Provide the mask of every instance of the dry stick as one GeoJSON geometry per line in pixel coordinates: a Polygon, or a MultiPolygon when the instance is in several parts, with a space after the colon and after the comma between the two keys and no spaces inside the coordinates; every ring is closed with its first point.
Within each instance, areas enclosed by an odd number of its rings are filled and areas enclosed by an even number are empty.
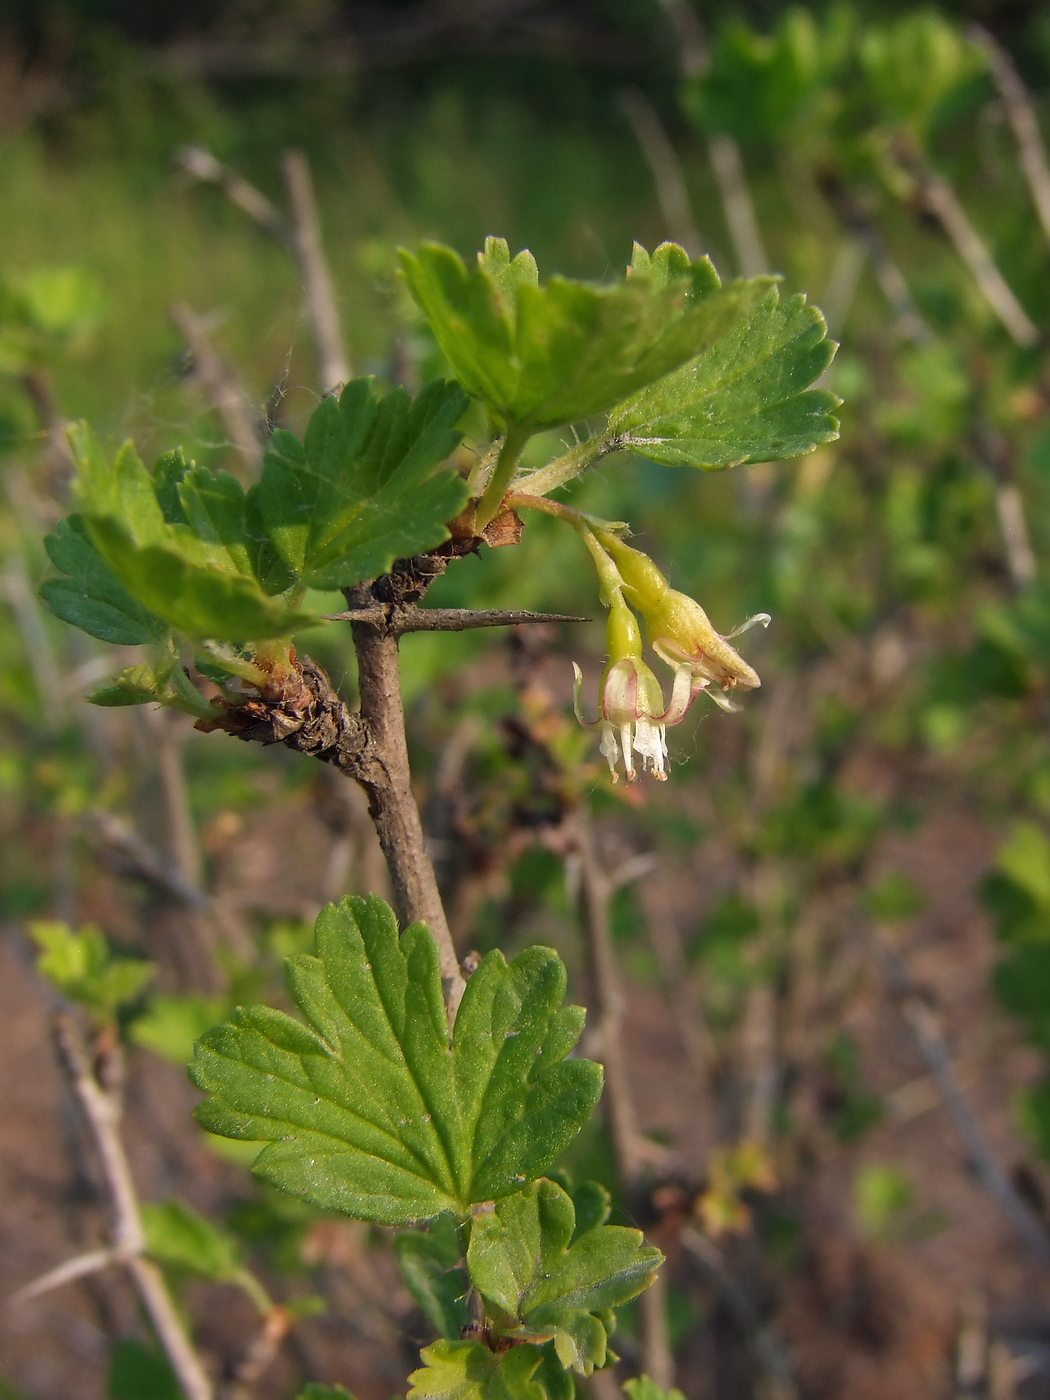
{"type": "Polygon", "coordinates": [[[619,101],[630,123],[639,146],[652,175],[658,201],[668,234],[686,250],[693,259],[699,257],[703,251],[703,244],[694,216],[680,161],[657,113],[649,101],[638,89],[630,88],[620,92],[619,101]]]}
{"type": "Polygon", "coordinates": [[[65,716],[66,691],[44,623],[39,602],[27,579],[25,560],[19,553],[13,556],[0,580],[0,590],[12,609],[22,640],[47,728],[53,732],[59,727],[65,716]]]}
{"type": "Polygon", "coordinates": [[[321,378],[325,389],[332,389],[351,378],[351,366],[343,344],[332,278],[324,252],[309,166],[302,151],[287,151],[283,161],[283,171],[293,215],[292,222],[261,192],[203,148],[183,147],[177,156],[182,167],[196,179],[215,184],[252,219],[290,250],[299,263],[306,308],[320,357],[321,378]]]}
{"type": "Polygon", "coordinates": [[[1035,581],[1038,568],[1028,529],[1022,496],[1014,476],[1011,446],[1006,437],[983,417],[978,420],[975,430],[976,446],[986,467],[993,479],[996,506],[1011,582],[1020,592],[1035,581]]]}
{"type": "Polygon", "coordinates": [[[170,308],[171,318],[186,342],[193,359],[193,374],[205,396],[220,415],[227,434],[244,463],[245,471],[239,474],[251,481],[258,477],[262,469],[263,446],[248,396],[237,375],[211,344],[209,323],[184,303],[178,302],[170,308]]]}
{"type": "Polygon", "coordinates": [[[284,214],[261,192],[230,167],[221,162],[206,148],[185,146],[177,152],[177,159],[182,168],[195,179],[218,186],[228,198],[261,227],[281,242],[295,255],[296,250],[293,231],[284,214]]]}
{"type": "MultiPolygon", "coordinates": [[[[762,238],[739,146],[735,139],[725,132],[709,136],[708,153],[720,193],[727,226],[739,271],[744,276],[758,276],[769,272],[769,261],[762,238]]],[[[661,0],[678,42],[680,69],[686,80],[701,77],[709,69],[710,57],[700,20],[688,0],[661,0]]]]}
{"type": "Polygon", "coordinates": [[[1000,95],[1018,146],[1021,165],[1046,237],[1050,242],[1050,167],[1034,104],[1010,56],[987,29],[977,23],[969,28],[970,38],[984,52],[993,79],[1000,95]]]}
{"type": "Polygon", "coordinates": [[[764,1380],[761,1392],[762,1400],[797,1400],[798,1391],[789,1354],[777,1334],[764,1323],[754,1308],[748,1295],[726,1268],[715,1244],[693,1227],[685,1227],[679,1237],[682,1245],[698,1265],[702,1274],[713,1288],[732,1317],[751,1356],[753,1364],[764,1380]]]}
{"type": "Polygon", "coordinates": [[[284,155],[282,166],[293,215],[294,244],[300,267],[307,311],[317,344],[323,388],[330,390],[349,381],[352,371],[343,342],[333,281],[324,251],[309,165],[303,151],[289,150],[284,155]]]}
{"type": "Polygon", "coordinates": [[[48,436],[50,453],[54,465],[57,469],[56,474],[71,474],[76,467],[66,435],[66,421],[60,410],[49,373],[43,369],[34,369],[26,372],[21,378],[22,386],[34,404],[41,422],[48,436]]]}
{"type": "Polygon", "coordinates": [[[84,825],[99,844],[103,858],[109,860],[119,872],[141,879],[163,896],[196,910],[207,911],[213,906],[210,896],[196,883],[187,879],[182,872],[144,840],[123,820],[112,813],[96,809],[87,809],[82,819],[84,825]]]}
{"type": "Polygon", "coordinates": [[[183,716],[158,709],[144,712],[145,723],[152,734],[164,805],[168,847],[175,866],[186,886],[199,890],[201,882],[201,856],[191,810],[183,760],[183,746],[188,735],[183,716]]]}
{"type": "Polygon", "coordinates": [[[714,1061],[714,1049],[702,1017],[698,1014],[696,991],[691,981],[676,917],[667,893],[667,874],[653,861],[644,873],[658,877],[646,879],[639,885],[647,929],[679,1037],[691,1068],[697,1076],[705,1075],[714,1061]]]}
{"type": "Polygon", "coordinates": [[[910,984],[903,961],[893,946],[892,938],[886,930],[876,927],[876,934],[886,970],[888,985],[913,1033],[917,1047],[957,1131],[962,1139],[975,1174],[1042,1264],[1050,1265],[1050,1238],[1039,1219],[1023,1199],[998,1161],[983,1132],[975,1114],[961,1088],[937,1015],[910,984]]]}
{"type": "MultiPolygon", "coordinates": [[[[112,1243],[110,1249],[79,1257],[24,1288],[14,1299],[25,1300],[72,1278],[81,1277],[112,1262],[122,1263],[128,1270],[187,1400],[212,1400],[213,1388],[188,1336],[160,1269],[145,1256],[146,1241],[136,1189],[120,1133],[121,1105],[118,1091],[105,1089],[94,1072],[81,1031],[71,1016],[63,1014],[56,1017],[56,1040],[64,1066],[83,1109],[98,1153],[113,1212],[112,1243]]],[[[119,1049],[107,1057],[119,1056],[119,1049]]]]}
{"type": "Polygon", "coordinates": [[[769,273],[770,264],[761,233],[739,146],[735,139],[723,132],[710,136],[708,147],[711,163],[718,185],[739,272],[746,277],[760,276],[769,273]]]}
{"type": "MultiPolygon", "coordinates": [[[[593,828],[586,812],[577,814],[571,831],[573,849],[578,861],[580,915],[591,976],[598,1052],[604,1067],[604,1096],[617,1171],[624,1194],[629,1198],[641,1187],[649,1154],[639,1132],[628,1076],[623,1037],[624,997],[613,950],[610,921],[611,899],[624,880],[616,881],[604,869],[596,849],[593,828]]],[[[643,1370],[664,1389],[673,1385],[675,1370],[667,1319],[666,1279],[659,1270],[654,1281],[640,1297],[643,1370]]]]}
{"type": "Polygon", "coordinates": [[[866,250],[861,242],[848,233],[837,250],[820,303],[830,336],[840,340],[854,300],[866,259],[866,250]]]}
{"type": "MultiPolygon", "coordinates": [[[[982,418],[976,425],[976,444],[984,465],[993,478],[996,509],[1008,568],[1014,586],[1021,590],[1035,579],[1037,563],[1031,544],[1021,493],[1014,477],[1007,441],[982,418]]],[[[933,338],[912,297],[902,273],[889,254],[881,233],[856,199],[840,186],[829,184],[824,190],[846,224],[867,249],[883,293],[896,313],[898,333],[918,345],[928,344],[933,338]]]]}
{"type": "Polygon", "coordinates": [[[891,255],[880,230],[858,199],[847,189],[836,181],[829,180],[823,185],[824,193],[845,225],[864,248],[870,260],[881,291],[895,314],[898,335],[917,344],[926,344],[933,340],[932,333],[921,314],[901,270],[891,255]]]}
{"type": "Polygon", "coordinates": [[[936,217],[985,298],[1015,343],[1024,348],[1031,348],[1040,341],[1040,331],[1027,314],[995,263],[985,243],[974,227],[950,182],[933,168],[916,147],[901,145],[898,152],[904,166],[916,181],[923,203],[936,217]]]}
{"type": "Polygon", "coordinates": [[[272,1363],[294,1320],[292,1314],[283,1306],[275,1305],[267,1311],[263,1325],[236,1366],[231,1380],[220,1388],[217,1400],[249,1400],[253,1388],[264,1372],[272,1363]]]}

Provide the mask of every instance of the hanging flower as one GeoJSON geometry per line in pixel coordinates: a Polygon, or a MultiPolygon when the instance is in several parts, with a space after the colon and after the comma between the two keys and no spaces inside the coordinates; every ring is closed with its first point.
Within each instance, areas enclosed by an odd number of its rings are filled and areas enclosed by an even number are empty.
{"type": "Polygon", "coordinates": [[[674,668],[687,667],[692,677],[693,698],[703,690],[722,708],[731,711],[737,709],[726,693],[734,689],[749,690],[761,686],[759,675],[730,644],[730,640],[756,625],[769,626],[770,614],[756,614],[726,636],[716,633],[702,607],[692,598],[671,588],[653,561],[615,536],[601,532],[601,545],[611,554],[622,578],[624,593],[643,615],[649,639],[655,653],[674,668]]]}
{"type": "Polygon", "coordinates": [[[642,768],[659,781],[666,780],[666,726],[679,723],[686,714],[694,692],[689,666],[677,665],[670,705],[665,708],[660,682],[642,658],[642,638],[636,619],[618,589],[611,593],[607,635],[609,657],[599,692],[599,718],[590,722],[583,717],[580,700],[584,675],[575,663],[574,710],[580,723],[589,728],[601,727],[600,750],[608,761],[613,783],[617,782],[621,754],[628,783],[636,781],[635,754],[642,758],[642,768]]]}

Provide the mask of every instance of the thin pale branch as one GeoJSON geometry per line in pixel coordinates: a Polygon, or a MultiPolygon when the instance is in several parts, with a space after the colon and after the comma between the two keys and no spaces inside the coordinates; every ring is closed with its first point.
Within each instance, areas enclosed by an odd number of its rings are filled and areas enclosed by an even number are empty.
{"type": "Polygon", "coordinates": [[[97,809],[88,809],[82,821],[101,846],[103,855],[112,861],[121,872],[139,878],[165,896],[191,908],[204,911],[211,909],[212,901],[206,892],[146,842],[125,822],[114,814],[97,809]]]}
{"type": "Polygon", "coordinates": [[[183,145],[177,153],[177,160],[184,171],[199,181],[214,184],[221,189],[231,201],[267,232],[280,241],[294,254],[295,246],[293,230],[282,212],[260,191],[227,165],[221,162],[206,148],[183,145]]]}
{"type": "Polygon", "coordinates": [[[220,1388],[217,1400],[249,1400],[254,1387],[275,1358],[281,1345],[293,1322],[292,1314],[279,1304],[268,1309],[262,1326],[235,1367],[231,1380],[220,1388]]]}
{"type": "Polygon", "coordinates": [[[197,890],[201,888],[201,855],[191,808],[183,757],[183,749],[189,730],[186,718],[178,713],[158,708],[142,711],[145,723],[153,739],[167,828],[167,844],[173,862],[185,887],[197,890]]]}
{"type": "Polygon", "coordinates": [[[682,1245],[699,1266],[701,1272],[714,1289],[731,1315],[751,1355],[752,1363],[763,1377],[766,1400],[797,1400],[798,1393],[790,1357],[783,1343],[772,1328],[765,1324],[754,1308],[749,1297],[725,1266],[716,1245],[694,1228],[686,1227],[679,1236],[682,1245]]]}
{"type": "Polygon", "coordinates": [[[251,481],[258,477],[262,468],[263,445],[249,398],[237,375],[211,344],[209,322],[180,301],[171,307],[170,316],[186,343],[192,355],[192,372],[206,398],[219,414],[231,442],[243,461],[244,469],[241,474],[251,481]]]}
{"type": "Polygon", "coordinates": [[[338,313],[333,280],[324,250],[310,169],[304,152],[289,149],[284,155],[282,166],[293,217],[294,248],[299,262],[307,312],[318,348],[322,385],[328,391],[351,379],[352,369],[345,349],[338,313]]]}
{"type": "Polygon", "coordinates": [[[634,87],[622,90],[619,99],[652,175],[657,198],[669,237],[680,244],[694,259],[703,253],[703,242],[694,217],[681,163],[657,113],[643,93],[634,87]]]}
{"type": "Polygon", "coordinates": [[[660,0],[673,30],[678,46],[680,69],[683,77],[690,79],[700,77],[707,71],[710,59],[705,37],[697,12],[688,0],[660,0]]]}
{"type": "Polygon", "coordinates": [[[1021,164],[1046,238],[1050,243],[1050,166],[1035,107],[1011,57],[986,28],[979,24],[972,24],[969,30],[971,39],[983,51],[1017,143],[1021,164]]]}
{"type": "Polygon", "coordinates": [[[30,1301],[66,1284],[95,1273],[121,1260],[122,1256],[115,1250],[108,1248],[86,1252],[74,1257],[21,1288],[8,1299],[8,1306],[14,1306],[30,1301]]]}
{"type": "Polygon", "coordinates": [[[937,219],[986,300],[1016,344],[1030,349],[1040,341],[1040,332],[1001,273],[984,241],[976,230],[950,182],[932,167],[917,149],[902,147],[899,152],[902,162],[916,181],[922,202],[937,219]]]}
{"type": "MultiPolygon", "coordinates": [[[[605,868],[599,856],[589,815],[583,810],[576,815],[567,831],[578,877],[580,918],[591,983],[592,1023],[597,1055],[605,1070],[604,1100],[616,1167],[622,1188],[629,1201],[643,1184],[647,1168],[664,1156],[661,1150],[654,1152],[640,1133],[628,1075],[623,1033],[624,996],[613,948],[610,919],[611,903],[615,892],[631,879],[641,878],[646,869],[639,866],[619,880],[605,868]]],[[[640,1298],[643,1364],[645,1372],[664,1388],[674,1384],[674,1360],[667,1320],[666,1281],[659,1271],[655,1281],[640,1298]]]]}
{"type": "Polygon", "coordinates": [[[933,337],[898,265],[892,257],[880,230],[856,196],[837,180],[829,179],[822,183],[823,191],[844,224],[853,234],[867,253],[881,291],[895,315],[897,331],[901,338],[917,344],[928,344],[933,337]]]}
{"type": "Polygon", "coordinates": [[[739,145],[734,138],[723,132],[710,136],[708,147],[710,160],[720,191],[726,220],[739,272],[746,277],[766,275],[770,270],[770,264],[761,233],[739,145]]]}
{"type": "Polygon", "coordinates": [[[136,1190],[120,1132],[121,1106],[117,1093],[105,1089],[97,1077],[79,1027],[70,1015],[56,1017],[56,1038],[62,1061],[84,1112],[101,1164],[113,1212],[112,1254],[127,1266],[160,1341],[187,1400],[212,1400],[213,1388],[190,1340],[159,1268],[144,1256],[146,1242],[136,1190]]]}
{"type": "Polygon", "coordinates": [[[1037,577],[1038,565],[1032,545],[1023,501],[1015,474],[1011,447],[1006,437],[982,416],[977,422],[974,435],[976,447],[983,464],[993,479],[996,508],[1007,566],[1013,586],[1019,591],[1029,586],[1037,577]]]}
{"type": "Polygon", "coordinates": [[[877,927],[878,944],[886,970],[888,984],[913,1034],[917,1048],[940,1094],[943,1103],[963,1143],[975,1174],[1035,1255],[1045,1265],[1050,1265],[1050,1239],[1042,1223],[1021,1196],[993,1152],[975,1114],[960,1085],[938,1016],[910,983],[904,964],[887,931],[877,927]]]}

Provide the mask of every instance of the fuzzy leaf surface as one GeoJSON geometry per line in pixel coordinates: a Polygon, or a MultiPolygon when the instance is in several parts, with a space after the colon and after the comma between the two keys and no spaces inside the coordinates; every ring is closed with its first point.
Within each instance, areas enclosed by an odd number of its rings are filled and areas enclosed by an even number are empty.
{"type": "Polygon", "coordinates": [[[464,388],[484,402],[499,425],[530,433],[595,416],[691,359],[726,332],[769,283],[765,278],[723,287],[708,258],[692,262],[677,245],[663,244],[652,256],[637,248],[629,278],[608,287],[557,277],[540,287],[531,254],[520,253],[512,260],[505,240],[489,239],[475,266],[468,268],[454,251],[439,244],[424,244],[415,253],[401,252],[402,268],[409,287],[464,388]]]}
{"type": "Polygon", "coordinates": [[[807,388],[827,369],[837,347],[826,338],[826,326],[821,313],[798,294],[781,302],[775,288],[768,289],[757,307],[694,361],[627,401],[610,416],[610,432],[624,435],[627,446],[640,455],[665,464],[717,468],[802,455],[838,436],[839,423],[832,413],[841,401],[829,391],[807,388]]]}
{"type": "Polygon", "coordinates": [[[601,1068],[589,1061],[565,1058],[582,1032],[583,1009],[564,1005],[565,968],[552,949],[527,948],[509,966],[497,950],[487,956],[468,982],[450,1045],[435,941],[423,924],[412,925],[399,936],[393,913],[381,899],[351,898],[321,911],[316,924],[317,955],[287,959],[291,992],[308,1025],[266,1006],[243,1008],[199,1041],[191,1077],[211,1097],[196,1110],[203,1128],[222,1136],[267,1142],[252,1170],[273,1184],[322,1206],[379,1224],[405,1225],[450,1211],[462,1218],[473,1203],[507,1196],[546,1170],[586,1121],[601,1092],[601,1068]]]}
{"type": "Polygon", "coordinates": [[[457,515],[468,498],[465,481],[453,471],[437,471],[461,440],[455,425],[468,401],[457,383],[434,380],[413,400],[404,388],[378,397],[369,378],[350,381],[338,398],[324,398],[312,416],[303,441],[286,431],[275,432],[265,462],[258,495],[260,516],[286,568],[313,588],[330,589],[347,586],[388,572],[395,558],[408,557],[439,545],[450,536],[446,523],[457,515]]]}
{"type": "Polygon", "coordinates": [[[82,517],[73,515],[59,523],[54,533],[45,538],[45,547],[52,562],[65,577],[46,579],[40,590],[41,596],[55,616],[103,641],[119,645],[134,645],[162,642],[168,634],[168,626],[133,597],[120,581],[94,545],[82,517]]]}
{"type": "Polygon", "coordinates": [[[245,495],[233,477],[192,467],[182,471],[168,458],[162,475],[155,481],[128,442],[110,464],[92,433],[82,424],[69,434],[79,473],[74,487],[90,540],[124,589],[144,608],[189,638],[239,642],[285,635],[315,620],[269,597],[252,573],[250,543],[244,523],[245,495]]]}
{"type": "Polygon", "coordinates": [[[408,1400],[571,1400],[574,1390],[571,1379],[550,1346],[519,1345],[497,1354],[479,1342],[442,1339],[421,1351],[424,1367],[410,1374],[408,1400]]]}
{"type": "Polygon", "coordinates": [[[599,1223],[577,1235],[574,1200],[554,1181],[543,1179],[475,1214],[467,1257],[471,1279],[503,1331],[538,1340],[553,1339],[562,1363],[586,1374],[606,1363],[607,1327],[601,1315],[638,1295],[647,1287],[662,1258],[659,1250],[645,1245],[642,1234],[636,1230],[599,1223]]]}

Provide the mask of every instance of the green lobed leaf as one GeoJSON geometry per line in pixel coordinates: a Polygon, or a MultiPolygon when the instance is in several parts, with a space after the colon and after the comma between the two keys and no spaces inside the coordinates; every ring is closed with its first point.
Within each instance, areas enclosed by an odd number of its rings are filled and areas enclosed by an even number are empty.
{"type": "Polygon", "coordinates": [[[170,1199],[162,1203],[146,1203],[141,1208],[147,1251],[158,1263],[175,1268],[218,1282],[236,1280],[243,1270],[243,1258],[239,1244],[234,1238],[176,1199],[170,1199]]]}
{"type": "Polygon", "coordinates": [[[659,1385],[647,1375],[625,1381],[623,1388],[630,1400],[685,1400],[683,1393],[675,1388],[665,1389],[659,1385]]]}
{"type": "Polygon", "coordinates": [[[40,950],[36,965],[39,972],[46,977],[68,998],[86,1006],[103,1020],[113,1020],[121,1006],[134,1000],[155,973],[155,964],[141,959],[122,958],[114,954],[102,932],[96,926],[88,925],[75,932],[67,924],[57,921],[37,921],[29,925],[29,934],[40,950]]]}
{"type": "Polygon", "coordinates": [[[468,982],[450,1047],[435,942],[424,925],[413,924],[399,936],[393,913],[381,899],[350,898],[322,910],[316,925],[317,955],[287,959],[291,994],[310,1025],[263,1006],[244,1008],[199,1041],[191,1077],[211,1097],[196,1110],[203,1128],[219,1135],[267,1143],[252,1169],[265,1180],[327,1208],[381,1224],[405,1225],[450,1211],[463,1218],[472,1203],[505,1197],[547,1169],[585,1122],[601,1093],[601,1068],[588,1060],[565,1060],[583,1030],[583,1009],[563,1005],[565,968],[552,949],[529,948],[508,965],[497,950],[488,955],[468,982]]]}
{"type": "Polygon", "coordinates": [[[162,642],[168,635],[168,626],[132,596],[120,581],[95,547],[81,516],[73,515],[58,524],[55,532],[44,539],[45,547],[52,562],[66,577],[46,580],[40,590],[41,596],[56,616],[101,640],[118,645],[132,645],[162,642]]]}
{"type": "Polygon", "coordinates": [[[109,685],[101,688],[87,697],[88,702],[103,707],[119,707],[155,703],[190,714],[197,718],[213,718],[215,713],[213,706],[195,688],[176,658],[169,654],[154,665],[142,665],[129,668],[122,673],[109,685]]]}
{"type": "Polygon", "coordinates": [[[441,1336],[459,1340],[463,1328],[471,1318],[465,1301],[470,1282],[462,1265],[462,1254],[457,1223],[452,1215],[443,1215],[432,1221],[428,1231],[403,1231],[396,1236],[394,1243],[403,1280],[414,1300],[441,1336]]]}
{"type": "Polygon", "coordinates": [[[837,346],[826,338],[826,326],[821,313],[798,294],[781,302],[776,288],[768,289],[755,309],[695,360],[617,408],[610,418],[610,432],[623,435],[626,445],[640,455],[665,464],[718,468],[803,455],[838,437],[839,423],[832,413],[841,401],[829,391],[808,388],[828,367],[837,346]]]}
{"type": "Polygon", "coordinates": [[[554,1181],[543,1179],[500,1201],[475,1210],[467,1259],[471,1279],[502,1332],[538,1340],[553,1339],[562,1364],[587,1374],[606,1363],[607,1339],[606,1313],[643,1292],[663,1258],[659,1250],[645,1245],[641,1231],[602,1223],[577,1234],[573,1199],[554,1181]]]}
{"type": "Polygon", "coordinates": [[[182,1390],[167,1358],[162,1351],[146,1345],[133,1338],[126,1338],[117,1343],[111,1356],[107,1382],[107,1394],[110,1400],[185,1400],[182,1390]]]}
{"type": "Polygon", "coordinates": [[[91,431],[82,423],[69,432],[78,470],[75,487],[89,539],[122,586],[145,609],[190,638],[239,642],[286,635],[317,620],[272,599],[251,572],[259,543],[248,534],[244,493],[232,476],[189,467],[174,454],[162,459],[160,476],[154,481],[128,442],[110,464],[91,431]]]}
{"type": "Polygon", "coordinates": [[[273,434],[258,491],[258,514],[285,567],[311,587],[334,590],[386,573],[396,558],[413,556],[450,538],[446,523],[460,513],[467,499],[466,483],[455,471],[436,471],[461,441],[455,426],[468,402],[458,384],[435,379],[413,400],[402,387],[379,398],[370,379],[356,379],[344,388],[339,398],[325,397],[313,414],[302,442],[286,430],[273,434]]]}
{"type": "Polygon", "coordinates": [[[181,1067],[185,1067],[192,1058],[195,1041],[221,1020],[228,1010],[226,997],[209,997],[199,994],[160,994],[151,996],[147,1010],[132,1023],[130,1036],[134,1043],[181,1067]]]}
{"type": "Polygon", "coordinates": [[[425,1366],[409,1375],[408,1400],[572,1400],[574,1389],[571,1378],[561,1365],[551,1346],[519,1345],[497,1354],[478,1341],[459,1341],[443,1339],[420,1351],[425,1366]]]}
{"type": "Polygon", "coordinates": [[[689,360],[716,341],[759,296],[769,279],[737,282],[724,289],[708,258],[692,262],[677,245],[663,244],[651,257],[637,246],[630,275],[617,285],[603,286],[556,277],[540,287],[531,255],[522,252],[512,260],[505,240],[491,238],[470,270],[453,250],[438,244],[423,244],[415,253],[401,252],[403,275],[457,376],[469,393],[482,400],[500,426],[530,433],[595,416],[689,360]]]}
{"type": "Polygon", "coordinates": [[[1028,820],[1015,822],[1008,839],[999,850],[997,860],[998,868],[1026,893],[1041,910],[1050,911],[1050,841],[1042,827],[1028,820]]]}

